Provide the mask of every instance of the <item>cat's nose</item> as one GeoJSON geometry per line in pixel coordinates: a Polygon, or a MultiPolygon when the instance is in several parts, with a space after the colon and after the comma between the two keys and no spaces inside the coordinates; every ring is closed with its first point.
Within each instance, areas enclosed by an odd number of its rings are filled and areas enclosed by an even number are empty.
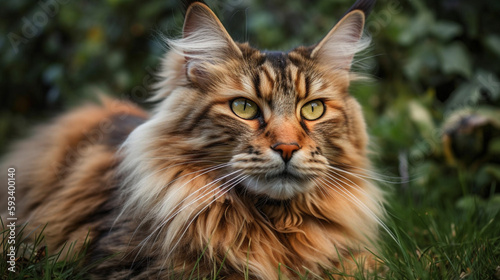
{"type": "Polygon", "coordinates": [[[278,152],[282,154],[281,155],[286,164],[286,162],[288,162],[291,158],[294,152],[300,149],[300,146],[296,143],[287,143],[289,144],[281,143],[277,143],[271,146],[271,147],[273,150],[278,152]]]}

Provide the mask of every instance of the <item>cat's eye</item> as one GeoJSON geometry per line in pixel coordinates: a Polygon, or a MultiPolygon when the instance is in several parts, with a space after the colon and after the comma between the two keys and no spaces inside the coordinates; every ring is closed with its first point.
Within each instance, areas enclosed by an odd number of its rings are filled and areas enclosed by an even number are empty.
{"type": "Polygon", "coordinates": [[[302,117],[306,119],[311,121],[319,119],[323,114],[325,109],[324,106],[323,102],[320,100],[314,100],[305,104],[301,109],[301,113],[302,117]]]}
{"type": "Polygon", "coordinates": [[[253,119],[258,116],[259,110],[259,109],[256,103],[248,99],[244,98],[238,98],[233,100],[231,104],[231,108],[234,114],[241,118],[249,120],[253,119]]]}

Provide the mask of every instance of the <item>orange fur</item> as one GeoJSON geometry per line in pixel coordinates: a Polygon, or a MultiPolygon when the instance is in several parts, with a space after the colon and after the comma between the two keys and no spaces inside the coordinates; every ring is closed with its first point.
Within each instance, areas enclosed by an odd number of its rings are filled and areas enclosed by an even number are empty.
{"type": "Polygon", "coordinates": [[[297,273],[321,276],[345,261],[347,272],[352,273],[356,266],[350,258],[367,258],[366,267],[376,264],[366,249],[376,240],[383,209],[383,193],[365,175],[371,168],[367,155],[368,138],[360,106],[348,93],[350,82],[357,77],[350,72],[352,56],[364,46],[361,37],[365,13],[357,8],[349,12],[319,44],[310,48],[300,47],[289,52],[261,52],[247,45],[234,43],[213,13],[203,4],[193,3],[188,10],[182,39],[168,41],[172,49],[165,57],[153,100],[161,101],[150,116],[129,103],[105,99],[102,106],[90,105],[73,111],[36,130],[34,137],[18,144],[4,164],[18,168],[19,187],[19,215],[32,228],[47,224],[47,245],[54,251],[68,241],[82,240],[90,230],[91,243],[89,261],[119,253],[117,257],[102,262],[93,273],[95,279],[143,279],[171,277],[182,278],[193,269],[203,277],[209,276],[215,267],[221,267],[220,274],[228,279],[241,279],[247,270],[251,279],[277,279],[279,266],[283,278],[297,278],[297,273]],[[230,105],[237,98],[246,98],[258,107],[258,114],[248,120],[239,116],[230,105]],[[311,101],[321,102],[325,109],[316,120],[304,119],[300,109],[311,101]]]}
{"type": "MultiPolygon", "coordinates": [[[[78,246],[82,245],[89,229],[86,225],[85,218],[92,214],[98,206],[108,199],[105,188],[111,178],[112,169],[116,164],[115,153],[117,149],[109,149],[103,141],[106,136],[117,129],[111,120],[111,116],[130,115],[146,118],[147,114],[132,104],[109,99],[103,99],[104,106],[87,105],[55,120],[52,124],[39,127],[33,131],[33,137],[16,144],[12,152],[4,161],[4,166],[15,167],[17,176],[17,213],[21,223],[28,222],[27,233],[36,228],[41,229],[45,224],[49,224],[49,230],[45,232],[47,244],[52,250],[57,250],[66,242],[79,241],[78,246]],[[73,232],[72,227],[80,229],[73,232]]],[[[6,213],[2,213],[2,219],[6,219],[6,213]]]]}

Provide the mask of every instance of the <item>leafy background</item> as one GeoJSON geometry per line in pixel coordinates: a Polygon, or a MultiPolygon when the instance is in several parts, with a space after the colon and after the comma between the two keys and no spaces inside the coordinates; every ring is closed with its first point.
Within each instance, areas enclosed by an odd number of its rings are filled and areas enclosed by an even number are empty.
{"type": "MultiPolygon", "coordinates": [[[[366,29],[373,39],[372,49],[358,57],[357,67],[373,78],[371,82],[353,85],[351,92],[363,105],[375,152],[373,156],[380,173],[391,177],[385,177],[390,196],[388,225],[401,240],[400,248],[388,246],[383,258],[396,278],[470,279],[500,279],[500,228],[498,224],[500,205],[500,104],[500,2],[493,0],[466,1],[462,0],[379,0],[367,22],[366,29]],[[391,252],[399,250],[399,256],[391,258],[391,252]]],[[[165,48],[160,35],[179,36],[182,23],[182,4],[172,0],[155,0],[144,3],[128,0],[86,1],[59,0],[31,1],[3,1],[0,13],[0,153],[5,153],[13,140],[27,135],[30,127],[90,100],[96,100],[96,92],[103,92],[135,102],[148,109],[148,89],[165,48]]],[[[312,44],[320,40],[354,1],[348,0],[320,0],[310,1],[288,0],[227,0],[223,1],[207,1],[236,40],[247,41],[261,49],[288,49],[301,44],[312,44]]]]}

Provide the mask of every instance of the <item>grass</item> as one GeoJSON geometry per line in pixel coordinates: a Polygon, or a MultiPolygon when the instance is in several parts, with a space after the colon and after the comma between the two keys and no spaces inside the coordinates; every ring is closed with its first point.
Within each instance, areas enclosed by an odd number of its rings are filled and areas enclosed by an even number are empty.
{"type": "Polygon", "coordinates": [[[39,235],[34,232],[25,233],[25,227],[17,227],[15,239],[16,255],[14,272],[9,270],[10,265],[7,261],[8,248],[14,244],[8,242],[10,230],[0,218],[1,226],[2,224],[0,247],[2,251],[2,259],[0,262],[1,279],[15,280],[19,279],[88,279],[88,271],[92,269],[92,265],[84,265],[84,259],[89,244],[86,239],[81,249],[75,249],[75,243],[67,244],[57,253],[49,255],[47,247],[43,245],[44,241],[43,228],[39,235]],[[34,242],[27,242],[29,235],[33,235],[34,242]],[[68,253],[67,258],[63,258],[62,252],[66,249],[68,253]]]}
{"type": "MultiPolygon", "coordinates": [[[[389,214],[386,223],[398,240],[397,243],[385,232],[376,254],[384,264],[383,273],[364,275],[360,273],[353,275],[355,279],[495,279],[500,279],[500,205],[495,197],[485,200],[478,197],[468,198],[468,202],[451,203],[450,201],[429,201],[416,205],[409,194],[399,194],[394,196],[388,209],[389,214]]],[[[16,244],[21,244],[16,265],[16,273],[7,272],[7,261],[0,261],[1,279],[87,279],[87,274],[91,267],[82,265],[87,246],[80,250],[69,249],[73,252],[71,259],[63,260],[60,253],[52,255],[47,255],[47,248],[43,246],[43,235],[36,236],[34,246],[35,250],[29,250],[24,238],[24,230],[20,229],[17,235],[16,244]]],[[[337,279],[343,275],[341,272],[331,272],[330,279],[337,279]]],[[[3,246],[8,238],[8,228],[2,231],[3,246]]],[[[186,274],[191,279],[198,279],[196,270],[186,274]]],[[[210,279],[218,279],[219,268],[214,268],[214,276],[210,279]]],[[[312,275],[297,277],[306,280],[312,275]]],[[[282,265],[278,269],[284,270],[286,266],[282,265]]],[[[7,256],[4,250],[3,257],[7,256]]]]}
{"type": "Polygon", "coordinates": [[[480,204],[479,200],[469,208],[464,208],[458,205],[448,205],[441,203],[413,206],[409,203],[394,203],[390,209],[393,216],[388,220],[389,226],[398,238],[400,245],[387,237],[381,242],[380,257],[388,268],[384,279],[500,279],[500,227],[498,210],[492,211],[480,204]]]}

